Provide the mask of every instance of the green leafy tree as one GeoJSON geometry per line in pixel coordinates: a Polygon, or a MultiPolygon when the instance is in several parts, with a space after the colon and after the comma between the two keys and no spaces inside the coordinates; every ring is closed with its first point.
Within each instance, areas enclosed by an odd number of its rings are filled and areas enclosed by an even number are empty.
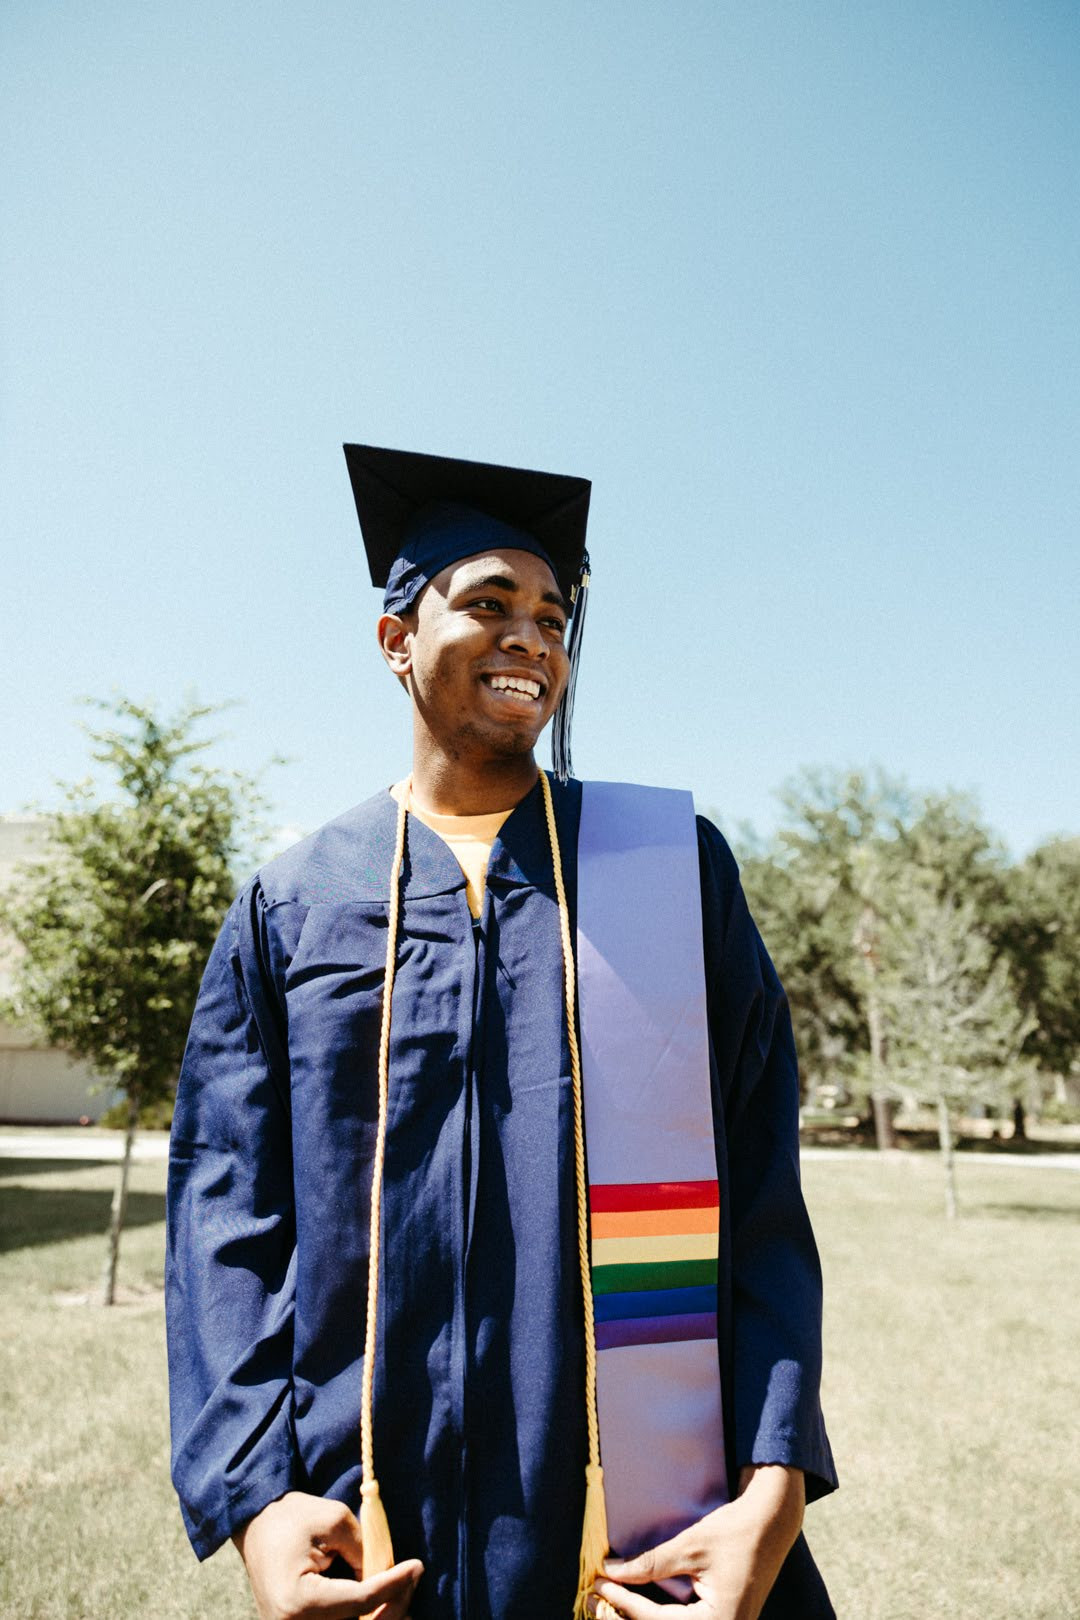
{"type": "Polygon", "coordinates": [[[825,902],[818,887],[809,881],[799,865],[781,860],[774,847],[740,851],[741,874],[750,907],[777,966],[789,1000],[804,1089],[811,1102],[823,1085],[851,1079],[851,1055],[860,1049],[865,1039],[863,1012],[853,978],[849,939],[845,938],[837,910],[825,902]]]}
{"type": "Polygon", "coordinates": [[[892,1142],[884,1033],[877,987],[880,921],[889,911],[889,885],[896,869],[902,831],[914,818],[915,802],[903,782],[884,774],[807,769],[787,783],[780,796],[786,815],[779,832],[764,852],[748,852],[742,863],[749,898],[773,947],[790,998],[800,1050],[821,1079],[835,1072],[852,1091],[872,1098],[879,1147],[892,1142]]]}
{"type": "Polygon", "coordinates": [[[1007,954],[1023,1006],[1036,1021],[1025,1049],[1035,1057],[1043,1074],[1059,1082],[1080,1070],[1080,837],[1054,839],[1042,844],[1008,874],[1008,886],[994,917],[994,936],[1007,954]]]}
{"type": "Polygon", "coordinates": [[[251,851],[263,802],[251,777],[211,769],[196,760],[211,741],[195,734],[215,708],[189,703],[172,717],[162,718],[151,708],[123,698],[95,705],[111,722],[89,730],[94,758],[115,781],[115,798],[101,799],[88,781],[66,786],[64,807],[50,816],[43,861],[22,868],[12,891],[0,900],[0,927],[18,942],[13,995],[5,1013],[91,1066],[125,1098],[126,1127],[123,1158],[113,1200],[102,1291],[104,1303],[113,1304],[133,1142],[141,1113],[171,1098],[202,970],[233,894],[238,860],[251,851]]]}
{"type": "Polygon", "coordinates": [[[946,1215],[957,1215],[953,1115],[975,1103],[988,1103],[999,1110],[1029,1064],[1020,1054],[1034,1023],[1018,1006],[1005,957],[996,955],[981,926],[975,899],[940,891],[934,867],[908,867],[893,892],[893,909],[882,934],[881,1002],[887,1026],[890,1076],[911,1101],[932,1105],[936,1111],[945,1182],[946,1215]]]}
{"type": "Polygon", "coordinates": [[[905,1091],[892,1071],[891,1021],[883,984],[896,916],[913,880],[927,898],[960,897],[970,904],[997,955],[1002,948],[994,930],[1004,903],[1007,875],[1005,850],[982,823],[976,804],[957,793],[916,795],[885,773],[838,772],[808,769],[789,783],[781,796],[786,816],[775,838],[764,846],[747,839],[740,852],[748,895],[775,952],[791,1001],[800,1051],[815,1080],[837,1079],[855,1096],[871,1103],[879,1147],[893,1144],[892,1108],[905,1091]]]}

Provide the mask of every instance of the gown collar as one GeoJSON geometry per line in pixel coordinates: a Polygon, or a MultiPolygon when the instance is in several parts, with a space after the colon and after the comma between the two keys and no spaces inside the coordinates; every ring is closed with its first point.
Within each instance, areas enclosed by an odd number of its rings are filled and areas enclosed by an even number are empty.
{"type": "MultiPolygon", "coordinates": [[[[494,842],[487,871],[487,882],[504,888],[526,886],[554,893],[550,848],[539,780],[506,818],[494,842]]],[[[440,836],[413,815],[408,822],[403,892],[408,899],[453,892],[465,888],[465,877],[453,853],[440,836]]],[[[385,820],[391,848],[393,826],[397,811],[397,802],[386,791],[378,819],[385,820]]]]}

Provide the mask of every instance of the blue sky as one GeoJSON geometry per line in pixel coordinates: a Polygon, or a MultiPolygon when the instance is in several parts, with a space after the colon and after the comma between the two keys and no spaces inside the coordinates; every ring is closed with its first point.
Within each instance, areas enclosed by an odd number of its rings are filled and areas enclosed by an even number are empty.
{"type": "Polygon", "coordinates": [[[802,764],[882,765],[921,786],[970,788],[1016,854],[1054,831],[1080,831],[1080,560],[1080,11],[1060,4],[562,4],[71,4],[9,0],[0,22],[0,480],[5,698],[0,710],[0,811],[54,797],[52,781],[84,772],[78,694],[238,701],[215,757],[252,769],[275,752],[292,760],[268,779],[279,821],[307,829],[391,781],[408,766],[408,708],[373,644],[378,598],[367,582],[340,444],[350,438],[592,476],[594,585],[574,738],[581,774],[689,785],[730,824],[773,825],[775,788],[802,764]]]}

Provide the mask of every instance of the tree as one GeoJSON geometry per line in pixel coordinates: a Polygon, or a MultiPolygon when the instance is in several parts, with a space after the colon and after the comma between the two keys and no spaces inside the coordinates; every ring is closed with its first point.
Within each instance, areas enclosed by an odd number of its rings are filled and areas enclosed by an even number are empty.
{"type": "Polygon", "coordinates": [[[1051,839],[1034,850],[1024,861],[1010,871],[1006,895],[995,917],[995,937],[1008,955],[1023,1006],[1036,1020],[1025,1049],[1036,1058],[1042,1072],[1062,1083],[1069,1074],[1080,1069],[1080,837],[1051,839]]]}
{"type": "Polygon", "coordinates": [[[787,816],[768,850],[743,859],[743,875],[750,901],[775,945],[781,975],[788,990],[800,1051],[824,1074],[837,1067],[850,1088],[871,1098],[879,1147],[892,1145],[884,1039],[877,986],[878,932],[889,907],[889,885],[896,869],[901,836],[914,817],[915,803],[904,784],[880,771],[873,774],[810,769],[790,780],[779,795],[787,816]]]}
{"type": "Polygon", "coordinates": [[[775,848],[742,847],[739,854],[742,880],[752,912],[775,961],[788,998],[805,1092],[812,1101],[823,1084],[850,1077],[850,1055],[859,1049],[863,1034],[863,1015],[851,970],[849,943],[844,937],[835,908],[821,902],[818,891],[798,865],[781,860],[775,848]]]}
{"type": "Polygon", "coordinates": [[[872,774],[811,770],[791,780],[781,796],[787,816],[775,838],[764,848],[747,840],[742,853],[743,878],[755,912],[761,916],[789,993],[800,1050],[823,1079],[832,1071],[854,1095],[871,1101],[879,1147],[892,1145],[892,1108],[903,1090],[893,1073],[890,1019],[883,985],[893,928],[904,897],[915,880],[924,899],[965,899],[986,929],[995,957],[1001,947],[995,929],[1006,890],[1005,851],[980,820],[976,804],[957,793],[916,795],[881,771],[872,774]]]}
{"type": "Polygon", "coordinates": [[[884,933],[880,990],[888,1031],[890,1075],[911,1100],[930,1104],[936,1109],[945,1183],[946,1214],[952,1219],[957,1214],[952,1113],[975,1102],[989,1102],[1000,1110],[1026,1064],[1020,1052],[1034,1022],[1018,1007],[1004,956],[995,959],[991,943],[981,929],[975,900],[939,890],[934,869],[910,866],[894,894],[894,908],[884,933]]]}
{"type": "Polygon", "coordinates": [[[201,972],[233,894],[237,861],[252,848],[263,803],[252,779],[237,772],[214,771],[192,760],[214,740],[196,738],[198,725],[216,709],[189,702],[170,718],[160,718],[151,707],[123,698],[93,704],[113,721],[100,730],[88,728],[93,758],[115,777],[116,798],[101,801],[88,780],[64,787],[64,808],[49,816],[44,861],[20,869],[14,890],[0,901],[0,924],[21,946],[8,1016],[33,1027],[43,1038],[87,1062],[126,1098],[125,1149],[113,1200],[102,1292],[104,1304],[113,1304],[133,1144],[140,1113],[173,1092],[201,972]]]}

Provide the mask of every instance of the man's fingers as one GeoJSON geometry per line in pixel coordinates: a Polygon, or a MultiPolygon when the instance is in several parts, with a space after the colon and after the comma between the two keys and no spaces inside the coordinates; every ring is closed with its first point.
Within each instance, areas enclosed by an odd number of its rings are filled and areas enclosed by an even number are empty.
{"type": "MultiPolygon", "coordinates": [[[[639,1593],[623,1587],[604,1577],[599,1577],[594,1583],[593,1592],[613,1606],[627,1620],[668,1620],[669,1606],[658,1604],[639,1593]]],[[[590,1603],[591,1612],[596,1613],[595,1603],[590,1603]]]]}
{"type": "Polygon", "coordinates": [[[691,1575],[696,1573],[696,1542],[687,1530],[680,1534],[628,1560],[612,1558],[605,1559],[603,1569],[605,1575],[614,1580],[634,1585],[645,1584],[679,1575],[691,1575]]]}
{"type": "Polygon", "coordinates": [[[353,1512],[344,1504],[328,1502],[326,1518],[313,1534],[313,1541],[323,1553],[341,1555],[358,1574],[362,1575],[362,1545],[359,1521],[353,1512]]]}
{"type": "Polygon", "coordinates": [[[407,1560],[395,1565],[390,1570],[360,1581],[331,1578],[311,1573],[301,1577],[301,1589],[306,1608],[331,1620],[351,1620],[357,1616],[373,1614],[385,1605],[386,1620],[405,1615],[423,1567],[417,1560],[407,1560]]]}
{"type": "MultiPolygon", "coordinates": [[[[301,1577],[300,1590],[306,1616],[317,1614],[328,1620],[355,1620],[359,1616],[373,1614],[377,1608],[383,1607],[377,1599],[361,1599],[359,1582],[310,1574],[301,1577]]],[[[400,1612],[404,1614],[408,1611],[403,1607],[400,1612]]]]}

